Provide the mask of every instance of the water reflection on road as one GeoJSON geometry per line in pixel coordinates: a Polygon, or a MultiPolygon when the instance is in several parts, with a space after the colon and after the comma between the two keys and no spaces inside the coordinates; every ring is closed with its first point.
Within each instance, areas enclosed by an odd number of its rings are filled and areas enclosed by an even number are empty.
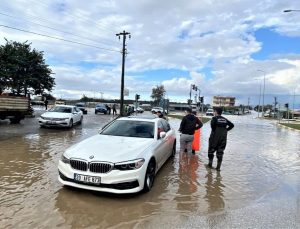
{"type": "MultiPolygon", "coordinates": [[[[0,213],[1,227],[23,227],[27,228],[40,227],[73,227],[78,228],[89,227],[93,228],[120,227],[124,228],[139,227],[153,227],[159,223],[168,222],[165,226],[170,227],[188,224],[190,216],[201,216],[206,218],[206,226],[218,226],[220,222],[226,221],[228,211],[236,209],[241,209],[257,203],[263,199],[280,190],[281,195],[292,197],[299,205],[300,145],[299,141],[300,133],[279,128],[272,122],[254,119],[250,116],[236,117],[229,117],[237,125],[229,135],[221,173],[205,168],[208,139],[210,131],[209,125],[205,125],[201,131],[201,151],[195,155],[177,154],[173,160],[169,160],[158,174],[153,188],[150,193],[144,194],[120,196],[62,187],[57,180],[57,162],[64,150],[71,145],[87,137],[97,133],[97,129],[110,119],[106,116],[91,115],[85,116],[85,121],[82,127],[78,126],[71,130],[40,129],[34,128],[35,120],[29,120],[20,126],[9,126],[4,123],[0,123],[0,196],[0,213]]],[[[174,129],[178,129],[180,121],[173,118],[170,122],[174,129]]]]}

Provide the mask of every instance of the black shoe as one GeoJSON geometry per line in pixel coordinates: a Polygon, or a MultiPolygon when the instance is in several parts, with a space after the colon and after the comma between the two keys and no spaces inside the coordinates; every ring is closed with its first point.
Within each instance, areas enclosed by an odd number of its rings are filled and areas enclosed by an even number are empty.
{"type": "Polygon", "coordinates": [[[209,163],[207,165],[208,168],[212,168],[213,160],[214,159],[209,159],[209,163]]]}

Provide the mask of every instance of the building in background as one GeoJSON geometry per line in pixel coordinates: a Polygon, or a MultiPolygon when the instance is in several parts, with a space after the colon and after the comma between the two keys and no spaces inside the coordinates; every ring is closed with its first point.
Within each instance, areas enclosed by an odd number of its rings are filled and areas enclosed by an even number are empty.
{"type": "Polygon", "coordinates": [[[213,99],[213,107],[231,107],[235,106],[235,97],[225,96],[214,96],[213,99]]]}

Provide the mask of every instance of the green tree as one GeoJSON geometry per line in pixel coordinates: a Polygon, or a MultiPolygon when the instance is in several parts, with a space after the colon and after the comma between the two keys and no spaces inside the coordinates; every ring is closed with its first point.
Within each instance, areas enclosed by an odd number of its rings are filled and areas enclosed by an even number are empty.
{"type": "Polygon", "coordinates": [[[154,103],[158,105],[161,100],[164,96],[166,91],[165,90],[164,86],[162,85],[157,85],[156,87],[152,88],[152,91],[151,98],[154,99],[154,103]]]}
{"type": "Polygon", "coordinates": [[[35,94],[42,94],[46,91],[51,92],[55,84],[55,80],[51,75],[53,74],[52,71],[46,63],[43,57],[43,52],[40,52],[35,49],[31,49],[31,44],[26,42],[22,43],[13,41],[9,41],[5,39],[7,44],[0,46],[0,95],[4,89],[8,89],[14,94],[18,95],[22,94],[27,95],[30,90],[35,94]]]}

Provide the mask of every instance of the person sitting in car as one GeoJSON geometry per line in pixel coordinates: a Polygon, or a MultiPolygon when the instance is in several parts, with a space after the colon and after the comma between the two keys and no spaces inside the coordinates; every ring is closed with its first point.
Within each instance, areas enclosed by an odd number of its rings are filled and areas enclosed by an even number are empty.
{"type": "Polygon", "coordinates": [[[161,118],[166,119],[166,117],[164,117],[163,113],[161,111],[157,111],[156,115],[157,115],[158,118],[161,118]]]}

